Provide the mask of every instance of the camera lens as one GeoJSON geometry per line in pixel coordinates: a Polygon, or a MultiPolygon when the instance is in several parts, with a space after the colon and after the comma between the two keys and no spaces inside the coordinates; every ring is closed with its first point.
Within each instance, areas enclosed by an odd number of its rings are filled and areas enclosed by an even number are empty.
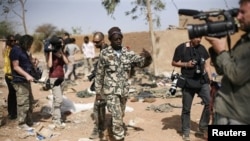
{"type": "Polygon", "coordinates": [[[175,78],[172,83],[171,88],[170,86],[169,92],[171,95],[175,95],[177,87],[176,85],[178,80],[178,78],[175,78]]]}
{"type": "Polygon", "coordinates": [[[170,88],[170,90],[169,91],[171,95],[175,95],[176,91],[176,88],[170,88]]]}
{"type": "Polygon", "coordinates": [[[200,37],[204,35],[206,35],[208,30],[207,31],[208,27],[207,24],[199,24],[197,25],[187,25],[188,34],[190,39],[197,38],[195,37],[200,37]]]}
{"type": "Polygon", "coordinates": [[[203,24],[193,25],[187,25],[188,33],[190,39],[192,39],[198,37],[206,36],[217,37],[222,37],[228,34],[229,33],[231,34],[235,32],[237,28],[234,22],[230,21],[222,21],[224,22],[218,21],[220,22],[215,22],[203,24]]]}
{"type": "Polygon", "coordinates": [[[197,66],[196,71],[197,74],[201,73],[201,71],[197,66]]]}

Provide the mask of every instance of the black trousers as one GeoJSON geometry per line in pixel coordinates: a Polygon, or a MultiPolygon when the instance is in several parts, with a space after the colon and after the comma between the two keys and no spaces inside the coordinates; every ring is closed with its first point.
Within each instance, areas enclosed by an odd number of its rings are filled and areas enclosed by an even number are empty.
{"type": "Polygon", "coordinates": [[[193,99],[196,93],[198,94],[198,95],[201,99],[204,105],[203,104],[203,109],[201,115],[199,123],[199,129],[202,130],[207,130],[210,119],[210,111],[209,107],[210,101],[210,89],[209,84],[203,84],[201,88],[202,89],[193,89],[183,88],[182,91],[182,105],[183,105],[182,109],[181,118],[182,126],[182,130],[183,134],[188,135],[190,134],[190,125],[191,121],[190,118],[191,114],[191,110],[193,99]]]}
{"type": "Polygon", "coordinates": [[[11,117],[16,117],[17,115],[17,103],[16,92],[14,88],[12,83],[11,82],[12,80],[7,76],[5,76],[5,80],[8,88],[9,93],[8,94],[7,102],[8,106],[7,105],[8,115],[11,117]]]}

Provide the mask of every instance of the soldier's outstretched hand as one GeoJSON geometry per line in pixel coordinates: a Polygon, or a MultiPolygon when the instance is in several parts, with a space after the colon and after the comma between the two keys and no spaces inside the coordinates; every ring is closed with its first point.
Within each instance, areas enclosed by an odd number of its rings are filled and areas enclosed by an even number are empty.
{"type": "Polygon", "coordinates": [[[151,57],[151,55],[148,51],[143,48],[142,53],[141,51],[140,56],[147,57],[151,57]]]}
{"type": "Polygon", "coordinates": [[[149,66],[152,62],[152,57],[150,53],[146,50],[143,48],[142,53],[141,51],[140,56],[144,57],[145,59],[144,67],[145,67],[149,66]]]}

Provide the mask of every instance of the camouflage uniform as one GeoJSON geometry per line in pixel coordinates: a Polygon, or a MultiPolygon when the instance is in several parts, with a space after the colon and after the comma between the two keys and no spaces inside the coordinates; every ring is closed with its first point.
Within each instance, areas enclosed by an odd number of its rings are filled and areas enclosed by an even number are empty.
{"type": "Polygon", "coordinates": [[[128,81],[131,68],[132,64],[138,67],[145,67],[147,60],[143,57],[134,53],[134,52],[130,51],[125,47],[122,48],[120,53],[118,56],[111,46],[103,49],[99,56],[99,58],[96,75],[95,82],[96,93],[101,95],[103,99],[106,99],[107,103],[107,107],[108,111],[112,114],[112,130],[114,138],[118,140],[123,139],[125,135],[125,129],[124,125],[123,120],[129,90],[129,85],[128,81]]]}
{"type": "Polygon", "coordinates": [[[4,103],[5,103],[3,98],[0,96],[0,125],[1,127],[4,123],[3,124],[4,120],[4,103]]]}
{"type": "Polygon", "coordinates": [[[26,124],[30,125],[31,126],[33,125],[32,112],[33,112],[32,103],[32,97],[31,86],[30,82],[25,82],[27,83],[14,83],[13,86],[15,88],[17,97],[17,101],[18,121],[19,125],[26,124]]]}

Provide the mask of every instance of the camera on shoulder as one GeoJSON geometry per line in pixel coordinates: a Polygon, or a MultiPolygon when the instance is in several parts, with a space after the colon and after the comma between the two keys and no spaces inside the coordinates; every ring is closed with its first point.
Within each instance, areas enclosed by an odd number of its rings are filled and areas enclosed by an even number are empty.
{"type": "Polygon", "coordinates": [[[56,36],[53,36],[46,42],[44,51],[47,52],[56,52],[60,50],[60,48],[61,50],[63,46],[62,45],[62,39],[60,37],[56,36]]]}
{"type": "Polygon", "coordinates": [[[219,38],[225,36],[229,34],[233,34],[236,32],[238,32],[238,25],[235,19],[236,15],[237,16],[239,9],[235,8],[233,9],[227,10],[223,10],[207,12],[203,12],[195,10],[184,9],[180,9],[178,12],[180,15],[193,16],[194,20],[195,19],[203,20],[207,23],[203,24],[195,24],[197,25],[192,24],[188,24],[187,27],[189,38],[192,39],[197,37],[208,36],[213,37],[217,37],[219,38]],[[208,18],[213,17],[217,17],[219,16],[223,16],[222,21],[212,21],[208,18]]]}

